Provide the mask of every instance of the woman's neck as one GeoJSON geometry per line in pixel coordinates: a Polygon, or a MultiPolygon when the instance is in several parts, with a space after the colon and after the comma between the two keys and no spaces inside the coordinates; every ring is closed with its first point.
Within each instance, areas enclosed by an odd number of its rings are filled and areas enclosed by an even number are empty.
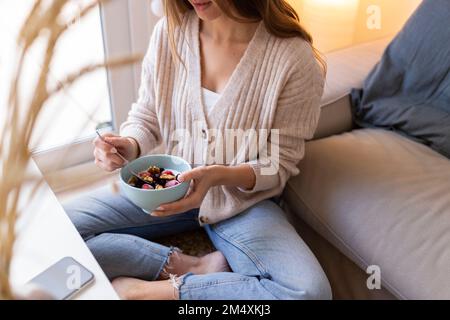
{"type": "Polygon", "coordinates": [[[246,43],[250,42],[254,35],[259,23],[246,23],[238,22],[230,18],[224,16],[216,19],[212,21],[205,21],[201,20],[200,25],[200,32],[204,35],[210,38],[217,43],[246,43]]]}

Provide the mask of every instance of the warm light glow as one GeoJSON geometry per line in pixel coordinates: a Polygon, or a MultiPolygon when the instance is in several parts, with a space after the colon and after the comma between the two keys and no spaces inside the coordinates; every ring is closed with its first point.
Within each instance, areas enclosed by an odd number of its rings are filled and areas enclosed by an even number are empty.
{"type": "Polygon", "coordinates": [[[305,0],[305,3],[310,3],[308,4],[314,3],[315,5],[323,7],[324,6],[333,6],[331,7],[337,6],[341,6],[345,7],[354,6],[357,4],[358,0],[305,0]]]}
{"type": "Polygon", "coordinates": [[[306,0],[287,0],[300,15],[302,24],[313,36],[315,45],[321,52],[327,52],[360,43],[395,35],[401,28],[405,22],[421,2],[421,0],[306,0]]]}
{"type": "Polygon", "coordinates": [[[352,44],[354,38],[356,17],[359,3],[359,0],[304,0],[303,5],[303,23],[308,30],[313,34],[316,46],[321,50],[325,52],[336,48],[348,46],[352,44]]]}

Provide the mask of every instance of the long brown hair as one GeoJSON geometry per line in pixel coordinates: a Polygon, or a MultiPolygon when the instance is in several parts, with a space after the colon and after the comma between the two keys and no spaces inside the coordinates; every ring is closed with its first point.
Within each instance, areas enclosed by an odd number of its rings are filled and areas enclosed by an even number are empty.
{"type": "MultiPolygon", "coordinates": [[[[311,45],[314,53],[315,57],[322,67],[325,74],[326,72],[326,63],[319,51],[313,45],[313,38],[301,25],[299,16],[290,4],[285,0],[213,0],[228,17],[240,22],[253,22],[262,21],[270,34],[282,38],[300,37],[311,45]]],[[[164,7],[168,22],[168,28],[169,38],[172,54],[179,60],[181,60],[175,48],[174,29],[181,24],[182,17],[188,10],[195,10],[188,0],[164,0],[164,7]]]]}

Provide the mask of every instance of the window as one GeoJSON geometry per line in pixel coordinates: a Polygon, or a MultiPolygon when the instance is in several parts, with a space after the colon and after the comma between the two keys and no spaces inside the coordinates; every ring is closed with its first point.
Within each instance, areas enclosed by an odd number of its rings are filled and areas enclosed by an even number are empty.
{"type": "MultiPolygon", "coordinates": [[[[101,70],[86,76],[82,81],[76,83],[70,88],[64,91],[48,103],[41,118],[38,123],[35,138],[42,137],[40,141],[35,141],[33,147],[37,151],[45,151],[69,143],[92,137],[92,133],[98,124],[111,122],[112,118],[106,70],[101,70]]],[[[98,8],[89,13],[83,20],[69,28],[68,32],[64,34],[57,48],[54,61],[50,75],[52,79],[60,79],[66,75],[81,68],[86,65],[104,61],[105,57],[103,42],[102,27],[98,8]]],[[[76,15],[77,6],[73,6],[72,10],[76,15]]]]}
{"type": "MultiPolygon", "coordinates": [[[[42,171],[47,172],[66,168],[93,160],[91,141],[95,138],[95,129],[98,125],[109,126],[111,130],[117,130],[126,117],[130,107],[137,97],[140,75],[140,64],[113,70],[101,70],[89,75],[72,87],[49,101],[38,121],[36,131],[32,144],[34,156],[42,171]]],[[[106,59],[125,56],[135,53],[145,53],[151,32],[157,18],[150,14],[150,5],[148,0],[117,0],[91,11],[89,15],[70,27],[69,31],[64,35],[57,47],[54,62],[51,68],[50,79],[55,81],[85,65],[101,62],[106,59]]],[[[2,49],[0,57],[0,66],[3,70],[14,62],[14,48],[16,36],[34,1],[30,0],[12,1],[0,0],[0,37],[7,50],[2,49]]],[[[89,3],[93,0],[69,0],[64,15],[77,15],[81,5],[89,3]]],[[[32,57],[26,67],[26,79],[31,79],[40,67],[38,61],[32,57]]],[[[23,84],[24,96],[31,96],[32,82],[23,84]]],[[[42,56],[38,45],[31,55],[42,56]]],[[[0,95],[3,99],[5,92],[0,91],[0,95]]],[[[1,81],[9,80],[3,76],[1,81]]]]}

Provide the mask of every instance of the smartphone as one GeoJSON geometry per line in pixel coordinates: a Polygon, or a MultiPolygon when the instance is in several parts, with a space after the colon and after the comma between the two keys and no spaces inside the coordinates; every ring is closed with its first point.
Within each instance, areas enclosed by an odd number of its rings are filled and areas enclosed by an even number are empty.
{"type": "Polygon", "coordinates": [[[65,257],[57,262],[29,281],[29,284],[36,286],[43,290],[53,297],[56,300],[67,300],[73,297],[80,291],[94,282],[94,275],[87,269],[71,257],[65,257]]]}

